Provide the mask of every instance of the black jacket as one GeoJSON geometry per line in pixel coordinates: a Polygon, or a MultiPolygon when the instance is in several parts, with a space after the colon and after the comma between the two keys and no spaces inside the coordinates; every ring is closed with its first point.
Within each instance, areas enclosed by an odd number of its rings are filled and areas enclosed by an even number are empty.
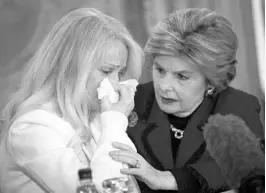
{"type": "MultiPolygon", "coordinates": [[[[138,121],[136,125],[128,128],[128,133],[130,137],[135,144],[138,151],[153,167],[162,171],[170,170],[176,179],[178,186],[178,192],[186,193],[203,192],[219,192],[229,190],[218,166],[205,149],[205,144],[201,128],[207,120],[210,115],[218,113],[223,115],[228,114],[233,114],[242,118],[253,132],[258,136],[263,136],[263,127],[261,123],[259,114],[260,108],[257,98],[239,90],[229,87],[221,92],[214,98],[205,97],[201,105],[190,120],[185,130],[184,136],[180,144],[176,160],[174,162],[172,154],[170,126],[167,115],[161,111],[155,98],[153,84],[154,83],[150,82],[138,86],[135,98],[135,111],[138,116],[138,121]],[[194,180],[194,183],[190,182],[194,180]]],[[[138,181],[141,191],[145,193],[160,192],[168,192],[166,191],[155,191],[150,189],[143,183],[138,181]]]]}

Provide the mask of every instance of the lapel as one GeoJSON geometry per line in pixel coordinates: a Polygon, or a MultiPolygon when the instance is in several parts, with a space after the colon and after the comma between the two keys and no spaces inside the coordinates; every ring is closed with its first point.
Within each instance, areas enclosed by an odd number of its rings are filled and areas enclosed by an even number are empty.
{"type": "Polygon", "coordinates": [[[184,133],[184,136],[180,144],[179,149],[176,160],[176,167],[181,167],[185,165],[185,164],[197,150],[204,141],[203,132],[202,134],[201,128],[208,119],[209,115],[211,114],[214,107],[214,104],[215,98],[205,97],[201,105],[192,117],[187,126],[184,133]]]}
{"type": "Polygon", "coordinates": [[[167,115],[163,112],[160,109],[156,100],[155,98],[147,121],[147,126],[146,130],[147,134],[147,143],[146,148],[150,150],[150,154],[152,154],[162,166],[165,169],[169,169],[173,168],[174,165],[172,152],[171,139],[170,126],[167,115]]]}

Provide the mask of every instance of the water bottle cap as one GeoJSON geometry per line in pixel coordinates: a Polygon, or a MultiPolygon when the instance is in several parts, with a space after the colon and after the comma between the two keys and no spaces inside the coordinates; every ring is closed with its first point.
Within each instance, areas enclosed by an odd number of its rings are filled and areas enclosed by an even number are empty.
{"type": "Polygon", "coordinates": [[[90,168],[83,168],[85,169],[80,169],[78,172],[79,179],[82,180],[87,179],[91,179],[92,177],[92,172],[90,168]]]}

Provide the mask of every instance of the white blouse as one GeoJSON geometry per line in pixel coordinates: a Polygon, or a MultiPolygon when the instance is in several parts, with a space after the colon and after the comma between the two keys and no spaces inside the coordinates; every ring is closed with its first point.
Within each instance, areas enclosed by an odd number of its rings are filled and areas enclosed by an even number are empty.
{"type": "Polygon", "coordinates": [[[123,164],[113,161],[107,153],[113,149],[111,145],[112,141],[117,141],[125,143],[135,149],[134,145],[126,134],[126,129],[128,124],[128,120],[122,113],[111,111],[104,112],[94,120],[91,126],[92,130],[93,138],[85,145],[70,124],[55,114],[44,110],[39,109],[28,112],[15,121],[0,146],[0,193],[39,193],[43,192],[74,193],[76,190],[78,178],[77,171],[81,168],[87,167],[90,159],[94,180],[97,186],[100,186],[103,180],[113,177],[122,175],[119,171],[123,164]],[[101,167],[105,164],[105,168],[101,167]]]}

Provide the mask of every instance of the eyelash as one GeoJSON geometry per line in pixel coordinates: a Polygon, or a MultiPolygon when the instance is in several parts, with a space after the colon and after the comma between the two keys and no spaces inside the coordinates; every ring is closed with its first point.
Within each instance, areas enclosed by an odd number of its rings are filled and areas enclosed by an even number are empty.
{"type": "Polygon", "coordinates": [[[123,70],[119,72],[119,75],[122,76],[125,74],[126,70],[123,70]]]}
{"type": "Polygon", "coordinates": [[[188,77],[181,74],[179,74],[177,75],[178,79],[183,80],[188,80],[189,78],[188,77]]]}
{"type": "Polygon", "coordinates": [[[107,71],[103,70],[101,71],[106,75],[110,75],[108,74],[112,73],[112,69],[111,71],[107,71]]]}
{"type": "MultiPolygon", "coordinates": [[[[103,74],[107,76],[113,72],[113,70],[107,70],[109,71],[105,70],[102,70],[103,74]]],[[[121,78],[126,72],[126,70],[121,70],[119,73],[119,77],[121,78]]]]}

